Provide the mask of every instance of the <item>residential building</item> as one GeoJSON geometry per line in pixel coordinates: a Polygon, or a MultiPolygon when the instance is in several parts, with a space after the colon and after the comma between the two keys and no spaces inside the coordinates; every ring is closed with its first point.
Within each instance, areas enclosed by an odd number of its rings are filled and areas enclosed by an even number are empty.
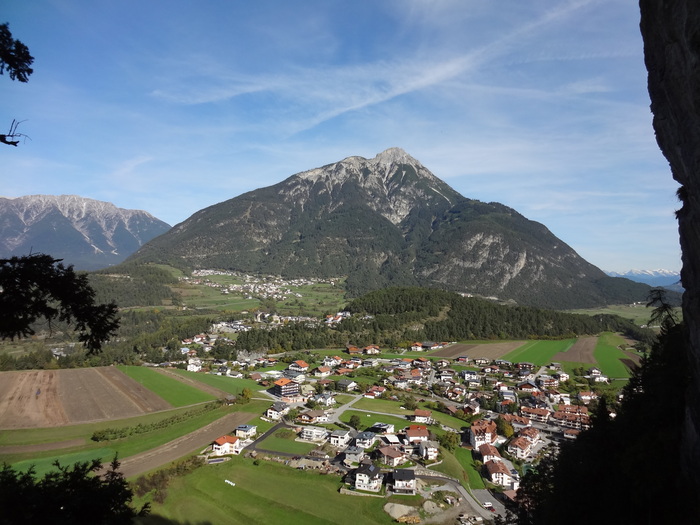
{"type": "Polygon", "coordinates": [[[216,439],[211,446],[213,454],[218,456],[234,454],[239,454],[243,448],[241,440],[237,437],[228,435],[224,435],[216,439]]]}
{"type": "Polygon", "coordinates": [[[350,379],[342,379],[338,381],[337,382],[337,386],[338,390],[345,391],[352,391],[356,389],[357,388],[357,384],[354,380],[350,379]]]}
{"type": "Polygon", "coordinates": [[[525,459],[531,454],[532,450],[532,443],[527,438],[520,436],[512,438],[507,448],[509,454],[519,459],[525,459]]]}
{"type": "Polygon", "coordinates": [[[276,402],[267,410],[266,415],[268,418],[276,421],[281,419],[285,415],[289,412],[290,408],[288,404],[281,402],[276,402]]]}
{"type": "Polygon", "coordinates": [[[299,383],[296,382],[288,378],[284,377],[274,382],[273,390],[273,394],[282,397],[289,397],[294,396],[299,394],[299,383]]]}
{"type": "Polygon", "coordinates": [[[406,440],[410,443],[414,443],[422,441],[427,441],[429,438],[429,432],[425,426],[417,425],[411,425],[405,432],[406,440]]]}
{"type": "Polygon", "coordinates": [[[377,449],[377,453],[379,461],[391,467],[395,467],[405,462],[406,458],[405,454],[396,447],[394,446],[384,446],[377,449]]]}
{"type": "Polygon", "coordinates": [[[550,416],[550,411],[544,408],[536,408],[524,406],[520,406],[520,412],[521,416],[526,417],[533,421],[545,423],[549,420],[550,416]]]}
{"type": "Polygon", "coordinates": [[[392,474],[391,478],[393,482],[393,492],[397,494],[415,495],[417,486],[417,481],[414,470],[406,469],[396,469],[392,474]]]}
{"type": "Polygon", "coordinates": [[[363,448],[352,446],[348,446],[344,451],[344,458],[343,462],[346,466],[350,467],[353,465],[359,464],[365,457],[365,452],[363,448]]]}
{"type": "Polygon", "coordinates": [[[419,442],[419,453],[425,460],[429,461],[433,461],[437,460],[439,452],[439,447],[437,443],[433,441],[428,440],[419,442]]]}
{"type": "Polygon", "coordinates": [[[470,439],[470,443],[473,448],[476,449],[483,444],[487,443],[491,444],[496,441],[497,433],[496,422],[484,419],[473,422],[469,430],[470,439]]]}
{"type": "Polygon", "coordinates": [[[482,462],[485,463],[492,460],[497,461],[502,461],[502,457],[499,452],[497,448],[490,444],[485,443],[478,447],[479,452],[482,457],[482,462]]]}
{"type": "Polygon", "coordinates": [[[312,426],[307,426],[302,428],[300,435],[301,439],[309,441],[322,441],[326,439],[328,432],[325,428],[312,426]]]}
{"type": "Polygon", "coordinates": [[[357,434],[355,438],[355,446],[365,449],[372,447],[372,446],[376,440],[376,433],[369,431],[365,431],[357,434]]]}
{"type": "Polygon", "coordinates": [[[329,437],[329,441],[331,445],[339,448],[347,446],[351,441],[355,435],[355,431],[347,430],[340,429],[332,431],[329,437]]]}
{"type": "Polygon", "coordinates": [[[307,410],[301,413],[300,413],[297,419],[300,423],[307,424],[323,423],[328,422],[328,417],[326,413],[322,410],[307,410]]]}
{"type": "Polygon", "coordinates": [[[502,461],[496,461],[493,460],[486,462],[484,466],[487,472],[490,481],[495,484],[505,487],[509,487],[513,483],[513,478],[510,472],[506,466],[502,461]]]}
{"type": "Polygon", "coordinates": [[[381,473],[379,468],[370,463],[365,463],[363,462],[354,473],[355,481],[355,489],[375,492],[379,492],[382,485],[383,476],[381,473]]]}
{"type": "Polygon", "coordinates": [[[288,368],[295,371],[303,373],[307,372],[309,370],[309,366],[305,361],[301,360],[298,360],[291,363],[288,368]]]}
{"type": "Polygon", "coordinates": [[[416,409],[411,419],[416,423],[431,424],[433,421],[432,416],[432,412],[429,410],[420,409],[416,409]]]}
{"type": "Polygon", "coordinates": [[[257,434],[257,425],[249,425],[245,424],[243,425],[239,425],[235,430],[236,436],[244,440],[254,438],[257,434]]]}

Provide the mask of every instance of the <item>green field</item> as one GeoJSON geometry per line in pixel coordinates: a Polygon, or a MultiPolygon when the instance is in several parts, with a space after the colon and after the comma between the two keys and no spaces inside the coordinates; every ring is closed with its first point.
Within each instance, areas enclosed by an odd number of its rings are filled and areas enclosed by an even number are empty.
{"type": "MultiPolygon", "coordinates": [[[[116,452],[122,459],[152,449],[198,429],[220,418],[231,411],[231,408],[222,407],[181,422],[177,423],[165,428],[112,441],[95,442],[90,439],[92,432],[85,436],[86,441],[83,446],[66,449],[27,454],[18,454],[1,458],[19,469],[24,469],[34,464],[39,475],[52,469],[52,463],[57,460],[64,464],[96,458],[106,461],[111,460],[116,452]]],[[[270,405],[264,402],[251,402],[247,407],[261,411],[270,405]]],[[[119,426],[120,421],[113,421],[110,426],[115,427],[119,426]]],[[[92,425],[81,425],[83,431],[87,430],[92,425]]],[[[103,428],[110,425],[99,424],[103,428]]]]}
{"type": "Polygon", "coordinates": [[[410,421],[404,418],[397,417],[380,414],[369,413],[359,410],[346,410],[341,416],[341,420],[348,425],[350,419],[353,415],[357,415],[361,420],[362,422],[359,430],[365,430],[377,422],[381,422],[394,425],[397,432],[410,424],[410,421]]]}
{"type": "MultiPolygon", "coordinates": [[[[595,315],[617,315],[624,318],[632,320],[636,325],[640,326],[648,323],[651,312],[652,311],[643,304],[635,305],[625,305],[609,305],[605,307],[592,309],[587,309],[569,310],[568,313],[578,313],[592,316],[595,315]]],[[[680,312],[680,308],[676,309],[680,312]]]]}
{"type": "Polygon", "coordinates": [[[216,399],[211,395],[206,393],[194,387],[184,384],[177,380],[162,374],[150,368],[137,366],[117,366],[121,371],[159,396],[175,407],[185,406],[208,401],[216,399]]]}
{"type": "Polygon", "coordinates": [[[156,525],[162,523],[162,517],[181,523],[206,523],[212,525],[228,525],[232,523],[261,524],[284,523],[290,525],[357,525],[391,524],[393,520],[381,509],[386,501],[382,498],[342,495],[337,491],[342,484],[339,477],[332,475],[324,476],[314,472],[297,470],[272,462],[261,460],[257,466],[249,459],[237,456],[230,461],[216,465],[205,466],[173,482],[168,489],[168,496],[163,505],[153,503],[151,516],[139,519],[138,523],[145,525],[156,525]],[[234,482],[235,486],[228,485],[225,480],[234,482]]]}
{"type": "Polygon", "coordinates": [[[603,374],[611,378],[630,378],[630,371],[621,360],[627,357],[617,346],[626,344],[625,340],[620,336],[612,333],[603,333],[598,339],[594,352],[594,356],[603,374]]]}
{"type": "Polygon", "coordinates": [[[261,386],[255,381],[248,379],[236,379],[224,376],[203,373],[191,372],[184,370],[175,369],[173,372],[188,378],[208,385],[219,389],[234,395],[240,394],[244,388],[248,388],[254,392],[263,390],[266,388],[261,386]]]}
{"type": "Polygon", "coordinates": [[[259,448],[278,452],[301,455],[305,455],[318,446],[315,444],[296,441],[293,439],[289,439],[276,437],[274,433],[258,444],[259,448]]]}
{"type": "Polygon", "coordinates": [[[513,362],[530,362],[536,365],[540,366],[548,364],[552,361],[552,357],[560,352],[564,352],[570,348],[576,341],[576,339],[566,339],[564,340],[530,341],[513,351],[503,356],[502,359],[513,362]]]}

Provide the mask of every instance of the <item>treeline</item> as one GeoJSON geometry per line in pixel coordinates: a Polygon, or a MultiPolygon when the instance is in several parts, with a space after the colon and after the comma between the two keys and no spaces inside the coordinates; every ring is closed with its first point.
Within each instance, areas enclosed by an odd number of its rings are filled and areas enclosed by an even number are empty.
{"type": "Polygon", "coordinates": [[[151,432],[159,429],[166,428],[175,424],[216,409],[220,406],[220,402],[210,402],[182,413],[148,424],[144,424],[140,423],[133,426],[117,428],[107,428],[95,431],[91,437],[92,440],[98,442],[124,438],[133,435],[137,435],[151,432]]]}
{"type": "Polygon", "coordinates": [[[416,288],[390,288],[372,292],[349,303],[345,309],[356,315],[341,322],[334,328],[293,324],[276,329],[256,329],[239,335],[238,348],[248,350],[287,351],[315,348],[342,346],[348,343],[360,346],[375,344],[387,347],[395,347],[408,342],[429,340],[439,341],[498,339],[554,339],[569,338],[608,331],[619,332],[650,345],[656,338],[651,330],[638,328],[632,321],[611,315],[598,315],[592,316],[539,309],[531,307],[507,306],[476,298],[466,298],[454,293],[434,289],[416,288]]]}
{"type": "Polygon", "coordinates": [[[379,324],[386,321],[383,316],[391,315],[398,322],[409,322],[416,319],[416,313],[425,319],[423,331],[417,331],[418,338],[436,341],[505,338],[567,338],[587,334],[595,334],[605,331],[621,332],[633,338],[651,343],[655,338],[652,331],[637,327],[632,321],[613,315],[594,315],[575,314],[531,307],[501,305],[490,301],[438,290],[422,288],[391,288],[372,292],[348,304],[346,309],[354,313],[374,315],[379,324]]]}
{"type": "Polygon", "coordinates": [[[89,281],[96,293],[96,302],[103,303],[116,302],[120,308],[135,306],[159,306],[165,304],[179,304],[180,300],[179,294],[173,292],[170,286],[178,283],[177,279],[167,270],[158,266],[146,264],[124,263],[117,266],[97,271],[89,274],[89,281]]]}
{"type": "Polygon", "coordinates": [[[167,496],[167,487],[174,477],[183,476],[206,464],[204,460],[201,456],[195,456],[180,461],[167,468],[159,470],[148,475],[141,475],[131,485],[136,496],[143,497],[148,494],[152,495],[154,501],[158,503],[163,503],[167,496]]]}
{"type": "Polygon", "coordinates": [[[212,318],[199,315],[195,317],[184,312],[154,309],[145,311],[129,310],[120,312],[120,325],[116,337],[104,344],[102,351],[98,354],[88,355],[81,346],[70,342],[73,337],[72,331],[55,332],[56,346],[66,354],[57,360],[49,349],[36,349],[16,357],[7,353],[0,353],[0,371],[38,369],[74,368],[122,364],[128,365],[137,364],[143,359],[154,362],[161,362],[165,357],[161,349],[166,348],[171,356],[181,357],[179,351],[183,339],[208,331],[212,323],[212,318]]]}

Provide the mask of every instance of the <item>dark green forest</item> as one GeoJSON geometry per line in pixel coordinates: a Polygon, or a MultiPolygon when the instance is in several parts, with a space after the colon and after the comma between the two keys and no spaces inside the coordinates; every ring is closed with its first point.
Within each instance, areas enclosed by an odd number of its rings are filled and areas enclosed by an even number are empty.
{"type": "Polygon", "coordinates": [[[483,299],[463,297],[458,294],[441,290],[412,287],[408,288],[392,288],[371,292],[349,303],[346,309],[356,315],[341,322],[336,328],[302,325],[288,325],[274,330],[256,329],[239,335],[238,347],[243,349],[278,351],[339,346],[349,343],[362,346],[370,344],[392,347],[408,342],[429,340],[438,341],[501,339],[557,339],[597,334],[604,331],[620,332],[635,339],[649,344],[656,339],[652,331],[639,328],[630,321],[614,315],[587,316],[527,307],[501,305],[483,299]]]}

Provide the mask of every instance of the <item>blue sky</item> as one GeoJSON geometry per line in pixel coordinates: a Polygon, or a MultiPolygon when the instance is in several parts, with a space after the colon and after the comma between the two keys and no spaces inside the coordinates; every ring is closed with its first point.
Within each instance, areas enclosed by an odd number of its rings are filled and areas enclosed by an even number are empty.
{"type": "Polygon", "coordinates": [[[260,187],[271,185],[299,172],[356,155],[370,158],[389,147],[401,147],[467,198],[500,202],[543,224],[586,259],[604,270],[681,268],[675,212],[678,206],[669,167],[656,145],[651,122],[637,4],[628,0],[460,0],[448,1],[374,0],[244,1],[122,0],[118,2],[78,0],[34,0],[4,3],[0,22],[8,21],[14,37],[25,43],[35,58],[33,74],[25,85],[0,76],[0,130],[16,118],[32,141],[0,149],[0,196],[11,197],[32,194],[74,194],[112,202],[123,208],[142,209],[173,225],[200,209],[260,187]]]}

